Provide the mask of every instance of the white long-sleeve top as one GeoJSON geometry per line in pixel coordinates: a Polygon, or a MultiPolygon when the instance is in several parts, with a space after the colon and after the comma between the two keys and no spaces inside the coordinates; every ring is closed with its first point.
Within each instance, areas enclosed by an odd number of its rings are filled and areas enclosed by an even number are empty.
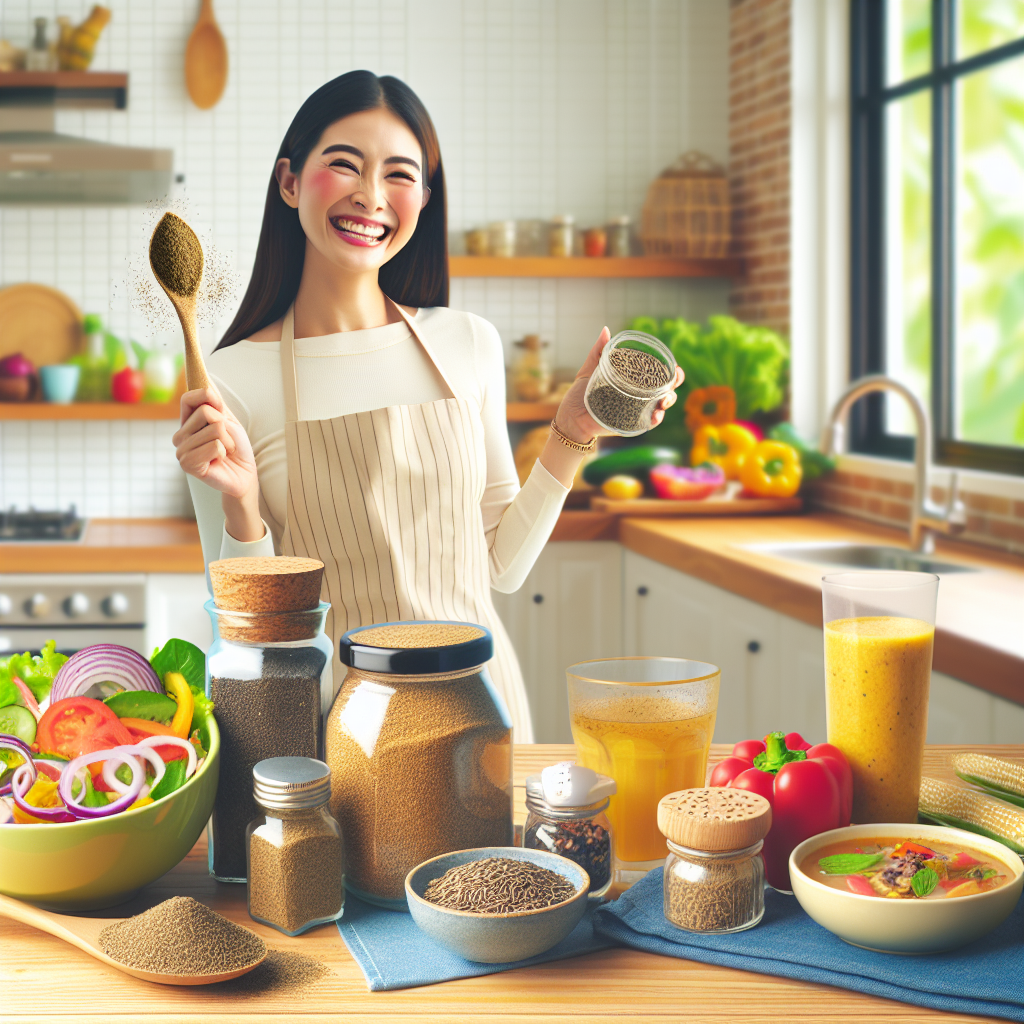
{"type": "MultiPolygon", "coordinates": [[[[483,423],[487,466],[486,485],[481,504],[482,523],[488,545],[492,587],[510,593],[520,587],[555,526],[568,490],[538,463],[520,490],[506,427],[504,359],[499,334],[490,323],[473,314],[438,307],[420,309],[413,320],[458,394],[478,405],[483,423]]],[[[279,343],[245,341],[213,353],[207,361],[211,378],[249,437],[256,461],[260,490],[260,506],[267,529],[263,540],[242,543],[226,533],[220,493],[190,476],[189,480],[206,562],[218,558],[279,553],[286,517],[287,480],[284,397],[279,343]]],[[[376,328],[294,340],[299,420],[327,419],[397,405],[421,404],[451,397],[438,370],[403,321],[376,328]]]]}

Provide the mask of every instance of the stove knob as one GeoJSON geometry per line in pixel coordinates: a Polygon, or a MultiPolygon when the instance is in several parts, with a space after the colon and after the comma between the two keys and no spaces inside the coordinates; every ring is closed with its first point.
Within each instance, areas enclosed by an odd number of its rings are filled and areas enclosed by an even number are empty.
{"type": "Polygon", "coordinates": [[[105,615],[111,618],[117,618],[125,614],[129,609],[129,600],[125,595],[119,592],[115,592],[104,599],[101,606],[105,615]]]}
{"type": "Polygon", "coordinates": [[[64,610],[67,616],[74,618],[80,617],[88,612],[90,607],[90,602],[85,594],[79,592],[73,594],[66,598],[63,604],[64,610]]]}
{"type": "Polygon", "coordinates": [[[49,614],[51,607],[51,602],[45,594],[37,593],[26,601],[25,606],[26,613],[31,617],[36,618],[42,618],[49,614]]]}
{"type": "Polygon", "coordinates": [[[11,599],[7,594],[0,593],[0,615],[7,615],[11,613],[13,606],[11,599]]]}

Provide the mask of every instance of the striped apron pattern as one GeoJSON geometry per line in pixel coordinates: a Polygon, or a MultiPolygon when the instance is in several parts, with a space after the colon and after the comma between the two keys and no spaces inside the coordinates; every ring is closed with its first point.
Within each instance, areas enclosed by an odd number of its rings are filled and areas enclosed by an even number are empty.
{"type": "Polygon", "coordinates": [[[322,598],[332,604],[325,627],[334,644],[334,684],[337,689],[346,671],[338,659],[338,640],[346,630],[382,622],[412,619],[468,621],[486,626],[494,636],[494,656],[487,669],[507,705],[518,742],[534,741],[524,684],[516,655],[491,600],[488,558],[480,505],[486,482],[486,460],[482,422],[478,407],[459,395],[411,318],[395,305],[454,397],[417,405],[396,406],[321,420],[299,420],[294,345],[294,313],[290,307],[284,319],[280,349],[286,414],[287,514],[282,543],[283,554],[319,558],[325,565],[322,598]]]}

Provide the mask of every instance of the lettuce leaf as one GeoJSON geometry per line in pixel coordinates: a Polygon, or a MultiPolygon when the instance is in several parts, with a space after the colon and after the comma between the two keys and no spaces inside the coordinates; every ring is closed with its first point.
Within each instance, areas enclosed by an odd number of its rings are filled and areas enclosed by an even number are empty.
{"type": "Polygon", "coordinates": [[[172,638],[161,648],[155,650],[150,660],[150,664],[162,682],[166,672],[176,672],[181,674],[188,684],[194,699],[194,709],[189,731],[191,736],[197,729],[205,729],[205,723],[214,710],[214,703],[205,694],[205,656],[199,648],[187,641],[172,638]]]}
{"type": "Polygon", "coordinates": [[[44,646],[38,656],[32,656],[28,652],[12,655],[5,659],[0,659],[0,685],[11,682],[14,676],[20,678],[31,690],[37,701],[42,701],[49,693],[56,675],[62,665],[68,660],[66,656],[55,651],[55,640],[50,640],[44,646]]]}

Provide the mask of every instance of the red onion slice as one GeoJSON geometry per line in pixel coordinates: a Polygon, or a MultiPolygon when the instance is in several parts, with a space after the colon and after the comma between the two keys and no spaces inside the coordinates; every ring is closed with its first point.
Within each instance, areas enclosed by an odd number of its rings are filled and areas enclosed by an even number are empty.
{"type": "Polygon", "coordinates": [[[78,651],[61,666],[54,681],[50,696],[50,704],[67,697],[86,696],[91,688],[98,684],[107,684],[105,696],[124,690],[144,691],[164,693],[159,679],[147,660],[139,653],[129,648],[113,644],[96,644],[78,651]]]}
{"type": "MultiPolygon", "coordinates": [[[[32,753],[28,745],[18,737],[10,734],[0,733],[0,748],[10,750],[21,756],[26,762],[32,760],[32,753]]],[[[13,776],[12,780],[0,787],[0,796],[6,796],[12,792],[12,788],[13,776]]]]}
{"type": "MultiPolygon", "coordinates": [[[[74,759],[65,766],[62,772],[58,790],[69,812],[78,818],[99,818],[118,813],[131,805],[138,797],[145,783],[145,772],[141,764],[130,754],[122,753],[125,747],[89,753],[74,759]],[[110,759],[119,760],[128,765],[132,772],[132,781],[128,788],[127,792],[114,801],[102,807],[86,807],[79,804],[72,799],[72,786],[77,771],[84,766],[110,759]]],[[[85,791],[84,786],[79,795],[84,796],[85,791]]]]}
{"type": "MultiPolygon", "coordinates": [[[[166,766],[163,760],[153,748],[139,744],[130,746],[124,745],[117,748],[118,753],[144,757],[153,766],[155,778],[148,788],[155,788],[162,778],[166,770],[166,766]]],[[[123,795],[129,791],[130,787],[121,782],[115,775],[116,767],[111,759],[104,763],[102,774],[104,780],[111,789],[123,795]]],[[[145,786],[139,796],[145,796],[147,787],[145,786]]]]}
{"type": "MultiPolygon", "coordinates": [[[[197,754],[194,746],[190,741],[180,737],[153,735],[140,740],[137,746],[154,748],[164,746],[177,746],[186,750],[188,756],[186,768],[186,780],[193,774],[197,766],[197,754]]],[[[157,785],[155,780],[153,786],[157,785]]]]}
{"type": "Polygon", "coordinates": [[[16,770],[12,779],[12,795],[15,802],[22,811],[42,821],[55,822],[67,822],[76,820],[65,807],[53,808],[43,808],[28,804],[24,798],[38,777],[37,769],[31,761],[27,761],[16,770]]]}

